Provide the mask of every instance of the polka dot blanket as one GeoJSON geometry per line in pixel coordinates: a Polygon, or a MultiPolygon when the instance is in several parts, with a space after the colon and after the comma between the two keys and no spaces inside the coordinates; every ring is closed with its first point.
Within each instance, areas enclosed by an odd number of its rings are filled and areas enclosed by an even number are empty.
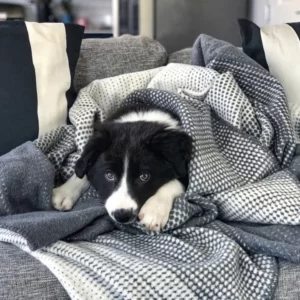
{"type": "MultiPolygon", "coordinates": [[[[300,262],[300,231],[296,225],[300,225],[300,189],[298,179],[289,169],[295,150],[295,145],[284,93],[278,82],[263,69],[244,55],[240,50],[224,42],[202,35],[195,43],[193,51],[193,65],[171,64],[162,68],[119,76],[95,81],[81,91],[70,113],[71,126],[61,128],[37,140],[36,145],[44,152],[55,167],[57,183],[71,176],[74,171],[74,164],[91,134],[95,118],[103,120],[120,106],[141,102],[168,110],[177,115],[183,128],[193,139],[193,152],[189,167],[189,185],[185,194],[175,200],[168,223],[161,234],[151,234],[137,224],[100,235],[90,242],[85,241],[67,242],[61,240],[35,251],[29,249],[26,239],[18,233],[2,229],[0,233],[0,240],[14,243],[38,259],[55,274],[72,299],[237,299],[248,300],[272,299],[277,279],[277,269],[276,256],[295,262],[300,262]]],[[[90,190],[85,197],[94,192],[90,190]]]]}

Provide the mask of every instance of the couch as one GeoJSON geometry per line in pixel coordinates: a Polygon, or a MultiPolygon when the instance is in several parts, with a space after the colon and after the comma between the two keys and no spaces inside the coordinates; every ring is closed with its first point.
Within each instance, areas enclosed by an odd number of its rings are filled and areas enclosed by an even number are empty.
{"type": "MultiPolygon", "coordinates": [[[[184,49],[175,53],[168,55],[163,46],[156,42],[146,38],[124,36],[120,38],[100,39],[83,39],[81,51],[77,66],[75,77],[75,86],[77,91],[94,80],[163,66],[170,62],[190,64],[191,60],[191,49],[184,49]]],[[[30,255],[11,244],[0,242],[0,299],[6,300],[25,299],[69,299],[69,296],[56,278],[44,265],[30,255]]],[[[274,299],[300,299],[300,266],[280,260],[279,265],[279,278],[274,299]]]]}
{"type": "MultiPolygon", "coordinates": [[[[77,91],[94,80],[118,75],[133,72],[159,67],[167,64],[168,60],[188,63],[190,59],[190,55],[189,50],[168,55],[162,45],[147,38],[137,38],[124,35],[122,38],[96,39],[83,39],[82,44],[81,51],[76,70],[75,77],[75,87],[77,91]]],[[[0,299],[6,300],[29,299],[69,299],[67,294],[54,275],[43,265],[30,255],[14,246],[9,244],[0,242],[0,299]]]]}

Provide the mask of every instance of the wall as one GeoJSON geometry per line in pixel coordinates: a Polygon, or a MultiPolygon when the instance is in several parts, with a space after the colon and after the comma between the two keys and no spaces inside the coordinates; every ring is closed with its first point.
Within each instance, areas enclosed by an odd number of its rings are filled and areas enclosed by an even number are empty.
{"type": "Polygon", "coordinates": [[[225,40],[237,46],[241,46],[241,42],[237,20],[238,18],[247,17],[248,11],[248,0],[156,0],[156,8],[155,35],[156,39],[162,43],[169,53],[187,47],[191,47],[197,36],[201,33],[205,33],[213,36],[217,38],[225,40]]]}

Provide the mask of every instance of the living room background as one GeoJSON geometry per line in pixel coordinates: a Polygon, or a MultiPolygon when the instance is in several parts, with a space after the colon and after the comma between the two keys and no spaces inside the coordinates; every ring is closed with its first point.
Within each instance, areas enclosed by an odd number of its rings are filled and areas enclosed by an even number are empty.
{"type": "Polygon", "coordinates": [[[142,34],[156,39],[163,44],[166,49],[171,52],[190,46],[200,32],[208,34],[231,43],[237,46],[241,46],[241,40],[237,23],[237,19],[242,18],[250,19],[260,26],[278,24],[286,22],[300,22],[300,1],[294,0],[213,0],[106,0],[0,0],[0,20],[15,19],[22,19],[27,21],[77,23],[85,26],[85,33],[93,37],[108,37],[129,34],[135,35],[142,34]]]}

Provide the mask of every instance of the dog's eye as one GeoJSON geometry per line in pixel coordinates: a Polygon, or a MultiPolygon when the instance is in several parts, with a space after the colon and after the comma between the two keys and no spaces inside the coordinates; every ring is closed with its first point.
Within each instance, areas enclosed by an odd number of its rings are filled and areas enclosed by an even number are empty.
{"type": "Polygon", "coordinates": [[[116,177],[113,171],[109,170],[107,170],[105,174],[106,179],[109,181],[115,181],[116,179],[116,177]]]}
{"type": "Polygon", "coordinates": [[[139,177],[142,182],[147,182],[150,178],[150,174],[146,172],[142,172],[144,173],[141,173],[139,177]]]}

